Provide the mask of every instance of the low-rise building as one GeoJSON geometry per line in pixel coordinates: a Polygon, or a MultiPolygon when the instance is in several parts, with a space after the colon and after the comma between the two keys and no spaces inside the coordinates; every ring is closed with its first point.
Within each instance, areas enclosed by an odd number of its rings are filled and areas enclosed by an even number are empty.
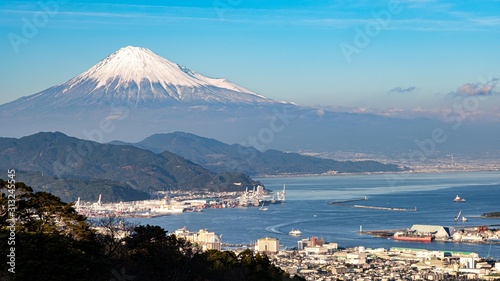
{"type": "Polygon", "coordinates": [[[364,253],[347,253],[346,258],[346,262],[350,264],[357,265],[362,265],[367,263],[367,255],[364,253]]]}
{"type": "Polygon", "coordinates": [[[305,253],[309,255],[312,254],[324,254],[328,253],[328,248],[324,246],[306,246],[308,247],[304,247],[304,249],[305,253]]]}
{"type": "Polygon", "coordinates": [[[426,260],[435,259],[435,258],[442,259],[445,257],[445,253],[442,251],[434,251],[422,250],[416,252],[416,257],[419,258],[426,260]]]}
{"type": "Polygon", "coordinates": [[[266,237],[264,238],[259,238],[256,245],[256,251],[266,253],[277,253],[279,250],[279,240],[275,238],[266,237]]]}
{"type": "Polygon", "coordinates": [[[345,266],[333,266],[331,270],[332,274],[336,274],[338,275],[347,273],[351,270],[345,266]]]}
{"type": "Polygon", "coordinates": [[[174,232],[177,238],[182,238],[190,242],[197,248],[203,251],[210,250],[221,250],[221,242],[219,236],[213,232],[209,232],[207,229],[202,229],[197,232],[191,232],[184,228],[179,229],[174,232]]]}

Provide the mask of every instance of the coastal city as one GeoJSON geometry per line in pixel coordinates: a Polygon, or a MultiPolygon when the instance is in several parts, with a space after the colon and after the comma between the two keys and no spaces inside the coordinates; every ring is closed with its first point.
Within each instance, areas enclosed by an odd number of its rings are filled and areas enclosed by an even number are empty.
{"type": "Polygon", "coordinates": [[[413,173],[456,172],[485,171],[499,171],[500,167],[498,163],[499,152],[492,153],[481,155],[473,155],[451,154],[444,156],[433,155],[433,157],[417,157],[409,158],[406,154],[402,154],[391,158],[381,154],[358,153],[352,152],[319,153],[309,152],[302,152],[303,155],[313,156],[328,159],[334,159],[348,161],[366,161],[372,160],[389,163],[395,163],[402,166],[410,166],[412,174],[413,173]]]}
{"type": "Polygon", "coordinates": [[[219,0],[207,1],[127,1],[7,0],[0,3],[0,33],[3,37],[0,82],[0,193],[0,281],[305,281],[500,281],[500,55],[500,0],[268,1],[219,0]]]}
{"type": "MultiPolygon", "coordinates": [[[[196,232],[189,231],[186,227],[176,230],[173,234],[190,242],[200,251],[215,250],[229,250],[238,254],[249,248],[256,253],[266,254],[276,266],[281,268],[291,275],[297,275],[312,281],[357,280],[494,280],[500,278],[500,263],[488,257],[479,257],[477,253],[470,252],[448,251],[441,250],[433,251],[424,249],[395,247],[389,249],[381,248],[372,249],[362,246],[351,248],[341,248],[337,243],[331,242],[327,243],[322,239],[314,236],[297,240],[297,246],[293,249],[283,249],[278,239],[269,237],[259,238],[254,245],[238,245],[222,243],[216,233],[203,229],[196,232]]],[[[300,231],[292,230],[289,235],[300,236],[300,231]]],[[[496,234],[500,234],[499,229],[496,234]]]]}
{"type": "MultiPolygon", "coordinates": [[[[395,240],[423,242],[423,248],[392,247],[388,248],[371,248],[363,245],[346,248],[335,242],[328,242],[316,236],[305,237],[299,229],[290,229],[287,235],[296,238],[296,246],[290,248],[280,244],[280,239],[270,236],[256,237],[252,244],[235,244],[222,241],[222,234],[205,229],[194,231],[184,227],[173,231],[172,235],[190,242],[197,251],[218,250],[233,251],[236,255],[248,249],[256,253],[266,254],[275,265],[281,268],[291,275],[301,276],[307,280],[329,281],[334,280],[452,280],[495,280],[500,278],[500,262],[495,261],[490,254],[492,246],[500,245],[500,229],[485,226],[465,227],[452,227],[436,225],[414,225],[406,229],[365,231],[360,227],[359,234],[395,240]],[[473,252],[442,250],[427,250],[424,245],[433,241],[455,243],[486,244],[491,248],[486,257],[473,252]]],[[[161,192],[163,199],[114,203],[103,203],[100,198],[95,202],[76,202],[75,207],[78,212],[92,218],[112,216],[134,218],[148,218],[160,216],[179,215],[185,212],[202,212],[206,209],[245,208],[256,208],[260,211],[266,212],[271,204],[283,204],[286,200],[286,185],[282,190],[272,193],[257,185],[254,189],[241,192],[193,192],[177,191],[161,192]]],[[[360,205],[358,201],[368,201],[368,196],[355,199],[331,202],[328,204],[341,205],[352,203],[352,208],[366,208],[370,206],[360,205]]],[[[418,211],[411,209],[395,209],[385,208],[386,211],[407,212],[418,211]]],[[[467,200],[457,195],[452,201],[463,204],[467,200]]],[[[459,213],[454,221],[464,221],[468,219],[459,213]]],[[[371,207],[375,209],[384,207],[371,207]]]]}

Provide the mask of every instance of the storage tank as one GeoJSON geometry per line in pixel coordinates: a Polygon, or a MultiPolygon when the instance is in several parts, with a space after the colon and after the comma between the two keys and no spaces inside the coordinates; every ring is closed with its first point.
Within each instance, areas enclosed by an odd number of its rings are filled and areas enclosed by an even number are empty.
{"type": "Polygon", "coordinates": [[[452,237],[453,237],[453,241],[457,242],[461,242],[462,240],[462,233],[460,232],[455,232],[452,237]]]}

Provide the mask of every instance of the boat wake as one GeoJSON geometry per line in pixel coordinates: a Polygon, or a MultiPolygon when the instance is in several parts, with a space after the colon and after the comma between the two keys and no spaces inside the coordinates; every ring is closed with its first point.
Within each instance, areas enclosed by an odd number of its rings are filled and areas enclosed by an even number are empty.
{"type": "MultiPolygon", "coordinates": [[[[308,220],[298,220],[292,222],[277,224],[278,225],[269,226],[265,228],[266,231],[278,234],[288,234],[289,229],[285,232],[287,233],[281,231],[280,228],[284,227],[288,225],[295,225],[299,223],[302,223],[310,221],[308,220]]],[[[316,220],[316,222],[319,221],[321,220],[316,220]]]]}
{"type": "Polygon", "coordinates": [[[266,227],[265,229],[266,231],[278,234],[285,234],[285,233],[279,230],[279,228],[290,224],[291,223],[285,223],[283,224],[279,224],[271,226],[266,227]]]}

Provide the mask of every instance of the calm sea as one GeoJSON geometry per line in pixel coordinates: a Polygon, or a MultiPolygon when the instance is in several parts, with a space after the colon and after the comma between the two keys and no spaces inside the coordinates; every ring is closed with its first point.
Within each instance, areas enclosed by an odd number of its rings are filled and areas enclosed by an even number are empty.
{"type": "Polygon", "coordinates": [[[359,234],[360,225],[365,230],[397,229],[408,228],[415,224],[428,224],[455,227],[486,225],[491,227],[500,228],[500,219],[484,219],[479,217],[482,213],[500,211],[500,173],[492,172],[469,172],[465,173],[410,174],[398,175],[360,175],[305,177],[259,178],[266,188],[278,191],[286,184],[286,204],[270,205],[268,211],[261,211],[256,207],[224,209],[206,209],[200,213],[189,213],[139,220],[140,223],[158,225],[171,232],[184,226],[193,231],[204,228],[222,235],[222,242],[247,244],[266,236],[278,238],[285,247],[295,247],[298,238],[289,236],[288,232],[293,228],[302,231],[302,238],[313,236],[323,237],[327,242],[337,242],[340,247],[366,246],[372,248],[408,247],[441,250],[476,252],[482,257],[491,256],[500,259],[500,245],[433,242],[424,243],[396,241],[359,234]],[[327,204],[332,201],[360,198],[366,196],[369,200],[352,203],[373,206],[407,208],[418,208],[418,212],[402,212],[354,208],[327,204]],[[454,222],[454,218],[460,210],[470,220],[466,222],[454,222]],[[466,199],[465,203],[454,203],[453,200],[456,195],[466,199]]]}

